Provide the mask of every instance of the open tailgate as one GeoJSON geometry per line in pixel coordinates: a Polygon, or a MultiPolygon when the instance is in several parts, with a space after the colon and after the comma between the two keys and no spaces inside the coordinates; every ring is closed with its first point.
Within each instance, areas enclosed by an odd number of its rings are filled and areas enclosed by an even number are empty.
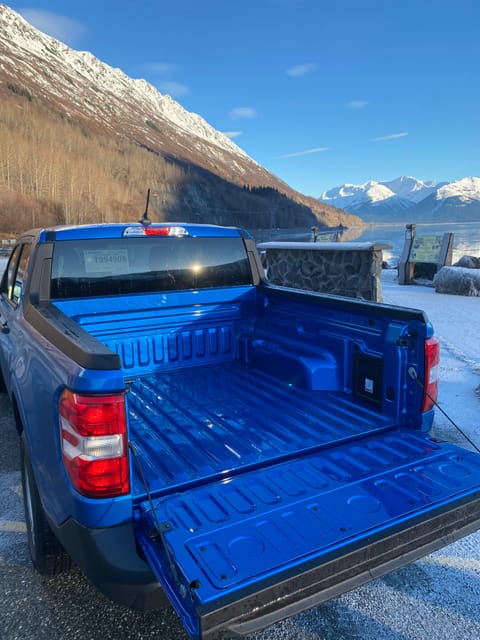
{"type": "Polygon", "coordinates": [[[478,529],[480,525],[480,456],[447,443],[437,444],[426,436],[403,432],[390,432],[276,464],[269,467],[225,476],[220,480],[140,503],[135,512],[137,538],[151,566],[191,635],[197,638],[212,638],[251,633],[389,572],[478,529]]]}

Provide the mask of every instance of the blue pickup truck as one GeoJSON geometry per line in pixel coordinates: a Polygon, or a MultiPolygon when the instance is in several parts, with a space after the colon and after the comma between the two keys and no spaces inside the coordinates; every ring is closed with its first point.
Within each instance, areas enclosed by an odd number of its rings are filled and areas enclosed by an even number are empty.
{"type": "Polygon", "coordinates": [[[248,634],[371,580],[480,528],[480,455],[429,437],[438,382],[439,346],[424,312],[279,287],[267,283],[253,239],[242,229],[190,224],[134,224],[59,227],[30,231],[17,239],[0,286],[0,379],[11,400],[21,445],[23,490],[30,556],[42,574],[55,574],[75,562],[100,590],[118,602],[140,608],[160,607],[167,596],[192,637],[208,639],[248,634]]]}

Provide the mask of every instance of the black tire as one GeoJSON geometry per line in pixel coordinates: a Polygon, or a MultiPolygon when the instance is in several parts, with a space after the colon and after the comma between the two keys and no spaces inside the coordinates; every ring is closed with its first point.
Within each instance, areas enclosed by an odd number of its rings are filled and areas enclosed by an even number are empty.
{"type": "Polygon", "coordinates": [[[32,562],[36,570],[41,574],[47,576],[56,575],[71,568],[71,559],[55,536],[48,522],[42,505],[33,473],[24,433],[21,433],[21,464],[22,482],[25,516],[29,551],[32,562]]]}

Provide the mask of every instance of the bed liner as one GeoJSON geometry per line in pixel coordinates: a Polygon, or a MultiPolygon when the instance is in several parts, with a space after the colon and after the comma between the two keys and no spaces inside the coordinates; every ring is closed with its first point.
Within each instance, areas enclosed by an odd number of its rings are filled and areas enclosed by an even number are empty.
{"type": "MultiPolygon", "coordinates": [[[[367,435],[396,428],[394,421],[344,391],[309,391],[300,389],[239,361],[231,361],[215,365],[168,371],[136,378],[131,385],[128,396],[130,436],[141,461],[144,477],[151,492],[173,492],[182,485],[208,481],[239,469],[250,468],[295,457],[367,435]]],[[[146,493],[143,482],[135,466],[135,495],[146,493]]]]}

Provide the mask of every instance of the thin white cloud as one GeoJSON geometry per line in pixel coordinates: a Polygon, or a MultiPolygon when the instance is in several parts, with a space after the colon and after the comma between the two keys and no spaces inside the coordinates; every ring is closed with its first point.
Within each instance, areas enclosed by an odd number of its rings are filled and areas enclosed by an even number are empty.
{"type": "Polygon", "coordinates": [[[255,109],[250,107],[236,107],[230,111],[230,117],[235,120],[240,119],[252,119],[257,117],[257,113],[255,109]]]}
{"type": "Polygon", "coordinates": [[[396,133],[371,139],[374,142],[391,140],[401,138],[409,135],[408,134],[407,132],[399,132],[401,133],[396,133]]]}
{"type": "Polygon", "coordinates": [[[270,4],[274,5],[275,6],[279,6],[283,7],[283,6],[287,7],[291,6],[295,6],[304,2],[304,0],[269,0],[270,4]]]}
{"type": "Polygon", "coordinates": [[[239,131],[223,131],[222,134],[231,139],[235,138],[241,135],[242,135],[243,132],[239,131]]]}
{"type": "Polygon", "coordinates": [[[170,74],[175,72],[178,70],[178,66],[174,64],[161,62],[154,62],[145,64],[145,68],[152,72],[164,75],[170,74]]]}
{"type": "Polygon", "coordinates": [[[165,81],[158,84],[159,88],[162,93],[170,95],[172,97],[181,97],[187,95],[189,92],[189,87],[186,85],[178,82],[172,81],[165,81]]]}
{"type": "Polygon", "coordinates": [[[302,156],[312,154],[328,151],[330,149],[327,147],[316,147],[318,148],[314,148],[292,153],[286,154],[279,156],[281,158],[290,158],[302,156]]]}
{"type": "Polygon", "coordinates": [[[312,72],[317,68],[317,64],[308,63],[310,64],[306,64],[298,65],[291,67],[286,70],[286,74],[292,77],[299,77],[304,76],[312,72]]]}
{"type": "Polygon", "coordinates": [[[86,27],[80,22],[64,16],[45,10],[26,8],[17,10],[25,20],[44,33],[72,46],[79,41],[86,32],[86,27]]]}
{"type": "Polygon", "coordinates": [[[351,109],[361,109],[367,107],[369,103],[367,101],[363,100],[353,100],[347,103],[347,107],[351,109]]]}

